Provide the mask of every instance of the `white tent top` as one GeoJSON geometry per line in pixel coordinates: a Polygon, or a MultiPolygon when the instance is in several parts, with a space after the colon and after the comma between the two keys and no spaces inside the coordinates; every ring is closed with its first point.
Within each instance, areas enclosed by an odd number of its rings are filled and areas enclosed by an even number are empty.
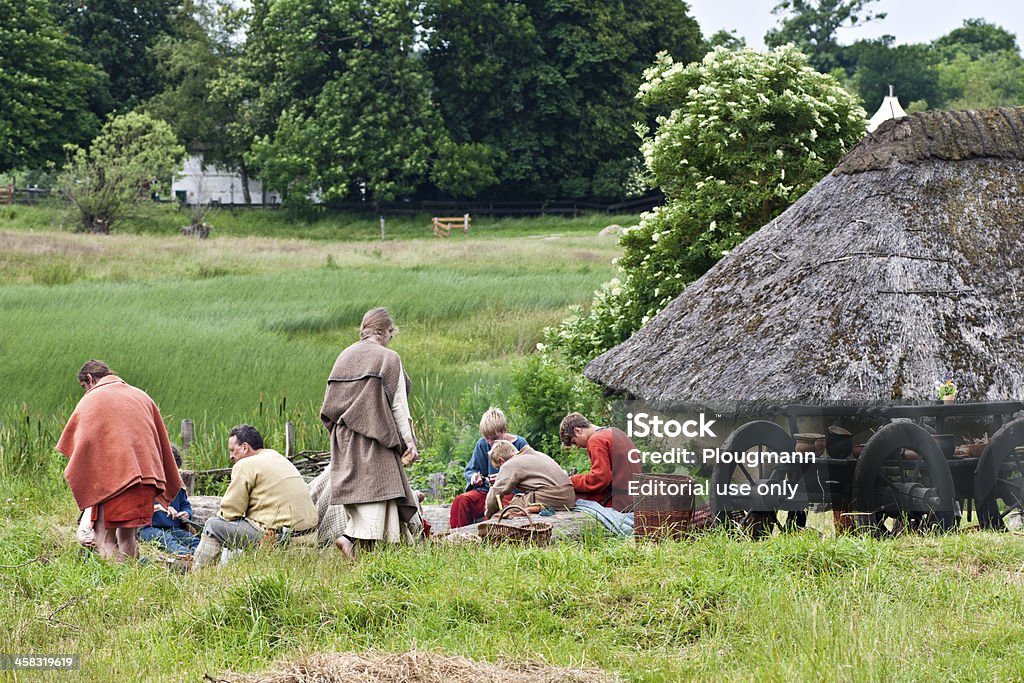
{"type": "Polygon", "coordinates": [[[880,107],[868,122],[867,129],[868,133],[873,132],[886,120],[906,117],[906,113],[893,93],[893,88],[890,84],[889,95],[885,97],[880,107]]]}

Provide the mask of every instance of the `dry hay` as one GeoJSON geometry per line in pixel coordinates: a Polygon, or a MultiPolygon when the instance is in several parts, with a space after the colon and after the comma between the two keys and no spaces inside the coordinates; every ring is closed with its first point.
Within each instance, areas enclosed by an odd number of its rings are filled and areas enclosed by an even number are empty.
{"type": "Polygon", "coordinates": [[[508,662],[492,663],[478,662],[462,657],[414,650],[402,653],[379,652],[318,654],[282,663],[270,672],[245,675],[230,675],[226,680],[236,683],[501,683],[513,679],[520,683],[554,683],[558,682],[597,683],[613,682],[620,679],[598,670],[556,667],[540,662],[508,662]]]}

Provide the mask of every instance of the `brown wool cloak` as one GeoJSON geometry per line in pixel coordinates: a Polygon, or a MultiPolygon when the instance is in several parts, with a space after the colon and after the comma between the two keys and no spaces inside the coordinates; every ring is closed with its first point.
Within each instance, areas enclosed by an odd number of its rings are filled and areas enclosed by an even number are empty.
{"type": "Polygon", "coordinates": [[[64,474],[80,509],[95,506],[137,485],[152,485],[158,490],[157,501],[168,506],[183,486],[162,417],[156,405],[145,392],[129,385],[117,376],[109,375],[104,377],[82,397],[73,412],[55,448],[70,459],[64,474]]]}
{"type": "MultiPolygon", "coordinates": [[[[405,447],[393,417],[391,405],[403,369],[397,353],[371,340],[363,340],[350,346],[339,355],[329,377],[320,418],[330,433],[331,457],[331,504],[354,504],[396,500],[402,521],[408,522],[418,509],[401,463],[405,447]]],[[[406,376],[405,386],[410,386],[406,376]]]]}

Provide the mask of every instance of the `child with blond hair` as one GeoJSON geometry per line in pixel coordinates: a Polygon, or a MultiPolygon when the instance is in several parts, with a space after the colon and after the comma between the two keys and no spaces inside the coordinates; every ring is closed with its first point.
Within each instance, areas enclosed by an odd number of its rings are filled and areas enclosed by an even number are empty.
{"type": "Polygon", "coordinates": [[[485,516],[490,516],[499,510],[499,501],[502,496],[518,491],[509,504],[524,507],[535,504],[558,509],[571,510],[577,501],[570,477],[554,459],[527,446],[518,450],[508,441],[497,441],[489,452],[489,459],[498,472],[486,498],[485,516]]]}
{"type": "Polygon", "coordinates": [[[494,444],[500,442],[508,442],[518,450],[529,446],[527,440],[520,436],[508,433],[508,427],[505,415],[499,408],[491,407],[483,414],[479,426],[481,437],[476,444],[471,458],[465,469],[467,485],[465,492],[455,497],[450,510],[450,528],[457,528],[469,525],[483,518],[488,490],[499,469],[490,462],[489,452],[494,444]]]}

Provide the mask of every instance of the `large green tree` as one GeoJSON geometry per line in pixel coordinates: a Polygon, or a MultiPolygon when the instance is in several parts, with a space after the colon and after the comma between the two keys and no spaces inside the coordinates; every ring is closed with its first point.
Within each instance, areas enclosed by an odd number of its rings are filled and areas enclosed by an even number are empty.
{"type": "Polygon", "coordinates": [[[254,142],[247,159],[256,167],[262,180],[292,201],[316,192],[326,201],[349,199],[387,200],[410,194],[429,178],[431,157],[442,136],[441,123],[430,97],[430,77],[414,49],[419,13],[418,5],[407,0],[381,0],[370,4],[359,0],[275,0],[254,3],[244,59],[236,73],[225,79],[221,89],[245,100],[237,131],[250,134],[254,142]]]}
{"type": "Polygon", "coordinates": [[[851,83],[861,96],[867,108],[874,111],[888,93],[888,86],[892,85],[897,96],[904,103],[917,102],[919,106],[937,106],[942,100],[939,90],[939,66],[941,59],[938,53],[927,45],[915,44],[892,46],[891,36],[881,39],[858,41],[845,50],[855,66],[851,83]]]}
{"type": "Polygon", "coordinates": [[[979,18],[965,20],[963,26],[954,30],[934,41],[933,46],[947,58],[952,58],[961,53],[966,54],[974,60],[987,53],[1008,52],[1019,52],[1016,36],[1003,28],[979,18]]]}
{"type": "Polygon", "coordinates": [[[942,108],[952,110],[1024,105],[1024,59],[1017,51],[1000,51],[981,54],[973,60],[968,54],[958,53],[938,66],[938,87],[943,96],[942,108]]]}
{"type": "Polygon", "coordinates": [[[945,59],[938,65],[938,88],[941,94],[943,109],[959,109],[1023,105],[1024,101],[1024,62],[1017,44],[1016,36],[1005,29],[980,19],[967,19],[963,26],[938,39],[933,43],[935,51],[945,59]]]}
{"type": "Polygon", "coordinates": [[[925,108],[942,109],[959,109],[1024,104],[1024,61],[1017,46],[1016,36],[1002,28],[978,19],[967,19],[963,26],[929,44],[894,45],[894,36],[857,42],[843,49],[844,58],[849,61],[850,83],[860,94],[869,108],[876,107],[892,84],[902,102],[916,110],[925,108]]]}
{"type": "Polygon", "coordinates": [[[153,53],[165,88],[142,105],[146,112],[169,123],[182,142],[192,149],[215,149],[224,136],[226,127],[234,118],[232,107],[212,96],[211,91],[215,79],[230,66],[236,50],[232,35],[232,27],[225,24],[235,20],[236,11],[225,7],[188,0],[173,17],[174,33],[161,37],[153,47],[153,53]]]}
{"type": "Polygon", "coordinates": [[[808,56],[812,66],[823,73],[828,73],[837,68],[846,66],[847,62],[843,55],[843,49],[837,42],[836,31],[843,26],[853,26],[884,18],[886,13],[873,11],[870,7],[879,0],[782,0],[774,8],[772,13],[782,17],[779,26],[768,31],[764,38],[766,45],[772,48],[792,43],[808,56]]]}
{"type": "Polygon", "coordinates": [[[99,72],[75,58],[75,52],[53,20],[45,0],[0,1],[0,171],[23,166],[41,167],[44,163],[61,160],[65,143],[81,144],[90,139],[99,128],[99,122],[89,109],[90,95],[99,80],[99,72]]]}
{"type": "Polygon", "coordinates": [[[667,50],[684,63],[702,55],[700,30],[680,0],[480,0],[431,0],[426,3],[426,61],[434,78],[434,97],[453,142],[479,144],[490,150],[493,167],[500,184],[494,193],[508,197],[598,196],[621,197],[639,165],[631,126],[646,114],[634,98],[644,70],[659,50],[667,50]]]}
{"type": "Polygon", "coordinates": [[[628,337],[736,245],[779,214],[821,179],[864,134],[865,114],[855,98],[832,77],[813,70],[799,50],[787,45],[768,53],[717,48],[698,63],[684,65],[663,54],[648,72],[640,91],[644,105],[672,110],[669,115],[659,117],[654,130],[641,126],[643,156],[652,179],[667,197],[664,205],[647,214],[622,236],[621,276],[598,291],[589,313],[570,320],[549,340],[580,365],[628,337]]]}
{"type": "Polygon", "coordinates": [[[54,16],[63,29],[80,45],[82,58],[100,68],[106,76],[106,82],[95,94],[94,110],[101,116],[114,112],[127,111],[162,90],[162,78],[152,49],[160,39],[172,32],[172,14],[179,4],[178,0],[135,0],[128,2],[121,0],[51,0],[54,16]]]}

